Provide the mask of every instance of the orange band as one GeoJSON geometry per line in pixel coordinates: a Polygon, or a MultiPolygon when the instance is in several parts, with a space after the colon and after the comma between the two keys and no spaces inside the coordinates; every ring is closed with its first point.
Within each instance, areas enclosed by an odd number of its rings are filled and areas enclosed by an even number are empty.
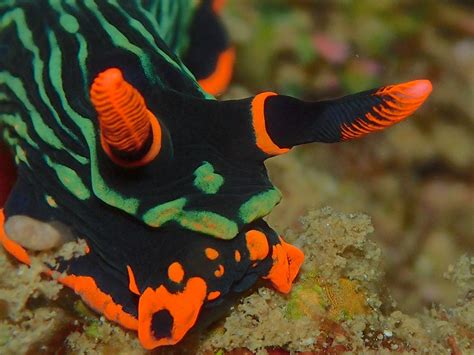
{"type": "Polygon", "coordinates": [[[157,157],[161,149],[161,144],[162,134],[160,125],[157,118],[149,111],[148,112],[150,115],[150,122],[152,130],[153,138],[152,144],[149,149],[147,153],[141,159],[137,161],[127,161],[118,157],[114,155],[109,145],[105,140],[103,134],[100,135],[101,143],[102,147],[110,159],[116,164],[126,168],[130,168],[143,166],[147,164],[157,157]]]}
{"type": "Polygon", "coordinates": [[[217,95],[225,91],[231,81],[235,59],[235,47],[230,47],[218,55],[216,67],[214,71],[211,75],[206,78],[200,79],[199,82],[200,86],[208,93],[212,95],[217,95]]]}
{"type": "Polygon", "coordinates": [[[266,92],[256,95],[252,102],[252,116],[253,126],[256,138],[256,145],[265,153],[269,155],[277,155],[285,153],[290,150],[287,148],[280,148],[273,142],[266,129],[264,107],[265,101],[268,97],[277,95],[276,93],[270,92],[266,92]]]}

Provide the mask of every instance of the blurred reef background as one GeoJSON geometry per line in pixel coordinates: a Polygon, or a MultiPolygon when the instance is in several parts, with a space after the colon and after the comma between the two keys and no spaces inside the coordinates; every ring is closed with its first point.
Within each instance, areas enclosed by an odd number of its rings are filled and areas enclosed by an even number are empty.
{"type": "MultiPolygon", "coordinates": [[[[336,97],[382,85],[424,78],[432,81],[433,93],[420,110],[404,122],[384,132],[356,141],[332,145],[315,144],[293,149],[290,153],[266,162],[273,181],[285,197],[268,219],[275,229],[306,252],[307,260],[291,294],[284,296],[262,287],[234,306],[231,314],[203,334],[192,335],[179,347],[154,351],[166,354],[264,354],[313,354],[374,351],[460,354],[474,351],[474,6],[468,1],[417,1],[228,0],[224,12],[224,21],[237,48],[237,58],[233,84],[222,99],[242,98],[267,90],[311,100],[336,97]]],[[[0,353],[31,353],[143,354],[135,335],[105,321],[88,310],[71,292],[40,276],[39,260],[30,270],[13,262],[1,251],[0,259],[0,353]]]]}

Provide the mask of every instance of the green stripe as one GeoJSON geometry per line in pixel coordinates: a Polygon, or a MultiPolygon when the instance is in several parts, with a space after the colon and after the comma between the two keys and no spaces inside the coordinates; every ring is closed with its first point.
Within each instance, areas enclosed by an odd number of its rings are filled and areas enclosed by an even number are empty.
{"type": "Polygon", "coordinates": [[[28,127],[19,114],[2,114],[0,117],[1,122],[10,126],[14,129],[17,135],[24,140],[31,146],[36,149],[40,148],[29,135],[27,131],[28,131],[28,127]]]}
{"type": "MultiPolygon", "coordinates": [[[[35,83],[37,84],[39,94],[42,100],[46,105],[57,123],[69,136],[77,141],[77,137],[66,127],[62,125],[62,123],[47,94],[44,85],[43,78],[44,64],[40,57],[39,49],[34,42],[32,33],[26,22],[25,15],[22,9],[18,8],[6,14],[0,23],[0,29],[8,26],[13,22],[15,23],[18,37],[21,41],[25,48],[31,52],[33,56],[33,70],[35,83]]],[[[49,144],[49,139],[44,141],[49,144]]]]}
{"type": "Polygon", "coordinates": [[[91,194],[89,190],[85,185],[79,175],[72,169],[64,165],[57,163],[53,162],[48,156],[44,156],[45,161],[55,172],[58,178],[66,189],[70,191],[76,197],[81,200],[85,200],[90,198],[91,194]]]}
{"type": "MultiPolygon", "coordinates": [[[[70,118],[77,113],[71,108],[65,94],[62,79],[62,58],[59,46],[54,32],[50,31],[48,34],[48,37],[51,49],[51,52],[49,64],[49,76],[52,84],[60,98],[61,103],[63,108],[70,118]]],[[[86,164],[90,161],[86,158],[82,157],[80,164],[86,164]]]]}
{"type": "MultiPolygon", "coordinates": [[[[78,20],[71,14],[66,12],[62,6],[60,0],[49,0],[52,7],[59,15],[60,19],[60,23],[64,30],[70,34],[74,35],[78,43],[79,49],[77,54],[78,58],[79,66],[82,74],[84,95],[86,98],[89,95],[88,90],[88,72],[86,64],[87,58],[88,56],[87,43],[83,35],[79,33],[80,27],[78,20]]],[[[70,5],[75,7],[76,5],[74,1],[69,1],[70,5]]]]}
{"type": "Polygon", "coordinates": [[[208,211],[185,211],[184,208],[187,202],[186,198],[180,198],[159,205],[148,210],[142,217],[143,221],[150,226],[157,228],[171,221],[175,222],[189,230],[209,235],[220,239],[224,239],[228,240],[234,238],[238,233],[238,227],[236,223],[225,217],[216,213],[208,211]]]}
{"type": "MultiPolygon", "coordinates": [[[[33,128],[41,140],[52,147],[59,150],[63,150],[70,154],[76,160],[81,163],[85,158],[68,149],[62,144],[61,140],[57,137],[52,129],[42,120],[41,116],[27,97],[26,91],[21,80],[13,76],[7,72],[0,72],[0,83],[3,83],[9,87],[23,104],[26,110],[30,116],[33,128]]],[[[12,125],[16,130],[16,123],[12,123],[12,125]]],[[[39,148],[36,146],[31,145],[35,148],[39,148]]]]}
{"type": "Polygon", "coordinates": [[[13,76],[7,72],[0,72],[0,82],[5,83],[15,94],[25,107],[26,111],[27,111],[31,118],[32,124],[34,129],[38,135],[44,142],[57,149],[65,149],[65,148],[60,140],[55,134],[53,130],[43,121],[40,115],[28,98],[26,91],[22,82],[19,78],[13,76]]]}
{"type": "MultiPolygon", "coordinates": [[[[172,39],[171,34],[178,29],[170,25],[174,22],[169,22],[170,16],[170,1],[166,0],[156,2],[150,11],[144,8],[140,2],[141,1],[136,0],[136,5],[139,10],[149,21],[153,26],[156,32],[165,43],[169,45],[172,39]]],[[[193,74],[180,60],[176,61],[156,46],[153,36],[151,35],[152,45],[160,54],[164,59],[186,76],[193,82],[196,89],[207,99],[215,99],[214,97],[203,90],[197,82],[193,74]]],[[[185,31],[187,28],[187,23],[191,18],[193,11],[192,4],[187,0],[186,0],[186,4],[180,1],[179,5],[191,9],[187,13],[186,20],[182,19],[174,19],[174,21],[179,21],[183,23],[182,27],[185,31]]],[[[180,48],[185,47],[187,43],[181,43],[180,48]]],[[[172,3],[177,4],[178,0],[172,3]]],[[[177,8],[177,6],[173,6],[173,8],[177,8]]],[[[149,38],[146,39],[150,42],[149,38]]],[[[144,26],[141,23],[140,26],[144,26]]]]}
{"type": "Polygon", "coordinates": [[[98,20],[105,31],[108,33],[111,40],[116,46],[122,48],[131,52],[136,55],[139,59],[147,77],[152,83],[156,83],[158,78],[154,73],[149,56],[142,49],[138,47],[134,44],[130,42],[126,36],[116,27],[109,22],[103,15],[100,11],[95,1],[91,0],[85,0],[84,3],[95,15],[98,20]]]}

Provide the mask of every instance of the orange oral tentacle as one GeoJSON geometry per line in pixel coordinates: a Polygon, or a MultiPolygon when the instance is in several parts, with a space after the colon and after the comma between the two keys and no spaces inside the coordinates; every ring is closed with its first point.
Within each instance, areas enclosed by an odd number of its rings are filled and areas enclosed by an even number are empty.
{"type": "Polygon", "coordinates": [[[302,251],[292,245],[287,243],[280,237],[281,244],[274,245],[273,247],[272,254],[273,264],[267,276],[263,277],[264,279],[268,279],[279,292],[286,293],[290,292],[293,282],[297,275],[304,260],[304,255],[302,251]]]}
{"type": "Polygon", "coordinates": [[[101,136],[101,143],[104,150],[113,162],[124,167],[133,167],[145,165],[157,156],[161,148],[161,128],[157,118],[148,110],[143,97],[137,90],[124,79],[120,70],[116,68],[110,68],[99,74],[94,81],[90,91],[91,100],[98,114],[101,136]],[[151,145],[147,147],[151,134],[152,138],[151,145]],[[129,160],[123,157],[131,157],[129,160]]]}
{"type": "Polygon", "coordinates": [[[206,296],[207,292],[207,286],[204,280],[197,277],[193,277],[188,280],[183,291],[176,293],[171,293],[162,285],[155,290],[147,288],[141,296],[139,302],[139,316],[138,331],[139,339],[144,348],[150,350],[160,346],[169,345],[173,345],[180,341],[188,331],[195,323],[206,296]],[[169,335],[163,337],[157,336],[152,328],[152,324],[153,316],[159,311],[166,311],[172,319],[171,329],[169,329],[169,335]]]}

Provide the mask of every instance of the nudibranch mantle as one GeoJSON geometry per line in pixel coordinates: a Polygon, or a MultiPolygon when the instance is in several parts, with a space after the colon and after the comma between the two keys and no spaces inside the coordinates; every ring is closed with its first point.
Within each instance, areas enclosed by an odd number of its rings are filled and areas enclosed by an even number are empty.
{"type": "Polygon", "coordinates": [[[30,264],[30,251],[10,238],[2,227],[11,216],[24,215],[40,221],[57,221],[69,227],[74,235],[86,239],[87,252],[70,260],[58,259],[51,271],[60,271],[59,281],[74,290],[92,308],[126,328],[136,330],[143,346],[148,349],[178,343],[199,319],[202,310],[220,306],[230,296],[251,288],[259,278],[267,279],[278,291],[288,293],[304,259],[303,253],[272,230],[263,219],[281,199],[281,194],[270,182],[264,164],[265,159],[285,153],[296,145],[312,142],[336,142],[355,138],[397,123],[412,113],[426,100],[432,88],[428,80],[420,80],[380,88],[333,100],[310,102],[268,92],[243,100],[217,101],[212,95],[224,90],[230,80],[235,54],[219,19],[222,1],[160,0],[151,1],[99,0],[69,1],[63,0],[19,1],[0,3],[0,135],[15,158],[17,178],[0,212],[0,241],[6,250],[23,263],[30,264]]]}

